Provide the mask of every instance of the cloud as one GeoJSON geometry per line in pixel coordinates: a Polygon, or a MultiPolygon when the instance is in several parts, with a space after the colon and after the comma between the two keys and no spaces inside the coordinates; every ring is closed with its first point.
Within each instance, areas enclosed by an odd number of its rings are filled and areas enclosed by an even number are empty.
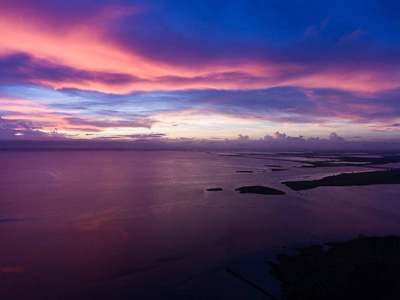
{"type": "Polygon", "coordinates": [[[5,119],[0,116],[0,129],[19,129],[23,130],[30,131],[37,129],[41,129],[43,127],[34,124],[33,122],[27,122],[19,120],[9,120],[5,119]]]}
{"type": "Polygon", "coordinates": [[[162,138],[166,136],[166,134],[162,133],[152,133],[148,134],[140,134],[122,135],[118,136],[124,138],[141,139],[157,139],[162,138]]]}
{"type": "Polygon", "coordinates": [[[278,131],[273,134],[274,139],[280,140],[285,139],[287,138],[286,133],[280,134],[278,131]]]}
{"type": "Polygon", "coordinates": [[[371,122],[377,120],[381,121],[396,120],[400,114],[400,102],[396,101],[400,94],[400,90],[394,90],[383,93],[378,93],[372,96],[365,96],[333,89],[301,89],[293,87],[278,87],[269,89],[246,91],[200,90],[180,91],[171,92],[172,97],[168,97],[168,93],[157,95],[162,102],[168,103],[171,110],[191,110],[195,113],[202,110],[213,113],[242,118],[257,118],[274,122],[297,123],[328,123],[334,119],[360,123],[371,122]],[[179,98],[186,98],[185,102],[180,101],[179,98]]]}
{"type": "Polygon", "coordinates": [[[0,56],[0,72],[3,74],[0,77],[0,82],[5,83],[35,83],[45,85],[53,85],[61,84],[65,86],[72,85],[76,83],[89,86],[94,82],[96,82],[112,86],[115,85],[121,85],[137,81],[141,82],[141,79],[129,74],[116,73],[110,72],[102,72],[79,69],[63,65],[57,64],[48,60],[36,58],[27,53],[14,53],[12,54],[0,56]]]}
{"type": "Polygon", "coordinates": [[[272,136],[268,134],[265,135],[264,140],[270,142],[282,142],[299,143],[303,143],[328,142],[326,141],[333,142],[341,142],[345,139],[339,136],[334,132],[330,133],[329,132],[327,139],[322,139],[319,137],[308,137],[306,138],[302,135],[295,137],[290,136],[285,133],[280,133],[279,131],[275,131],[272,136]]]}
{"type": "Polygon", "coordinates": [[[337,142],[345,140],[344,139],[336,134],[337,133],[333,132],[329,134],[328,139],[329,141],[333,141],[337,142]]]}
{"type": "MultiPolygon", "coordinates": [[[[77,132],[89,132],[96,133],[100,133],[103,131],[100,129],[98,129],[90,127],[64,127],[65,130],[77,132]]],[[[88,136],[92,134],[87,134],[88,136]]]]}
{"type": "Polygon", "coordinates": [[[361,37],[361,36],[365,34],[365,30],[364,32],[361,28],[357,28],[357,29],[348,34],[343,35],[340,39],[339,42],[342,43],[348,42],[355,41],[361,37]]]}
{"type": "Polygon", "coordinates": [[[91,120],[86,118],[76,117],[68,117],[63,119],[71,125],[83,126],[91,126],[99,128],[121,128],[125,127],[134,128],[151,128],[152,124],[154,124],[154,121],[149,119],[129,120],[130,121],[122,120],[91,120]]]}
{"type": "Polygon", "coordinates": [[[238,134],[238,136],[237,140],[240,141],[249,141],[249,136],[247,135],[238,134]]]}
{"type": "Polygon", "coordinates": [[[42,129],[31,124],[27,123],[16,120],[7,120],[0,117],[0,140],[34,140],[57,139],[66,139],[65,135],[58,132],[54,130],[50,132],[44,132],[38,129],[42,129]]]}
{"type": "Polygon", "coordinates": [[[304,37],[307,38],[314,38],[320,36],[325,29],[329,26],[330,21],[330,17],[326,17],[320,24],[314,25],[309,25],[304,32],[304,37]]]}

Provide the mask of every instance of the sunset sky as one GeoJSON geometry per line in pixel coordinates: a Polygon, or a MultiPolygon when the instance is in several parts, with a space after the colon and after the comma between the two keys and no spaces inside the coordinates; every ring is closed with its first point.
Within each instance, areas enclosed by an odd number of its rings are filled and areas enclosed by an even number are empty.
{"type": "Polygon", "coordinates": [[[75,0],[63,1],[41,0],[0,0],[0,141],[86,139],[107,141],[130,140],[170,141],[204,140],[223,143],[232,140],[273,142],[278,140],[307,141],[324,140],[334,142],[370,141],[391,143],[400,141],[400,1],[386,1],[249,0],[135,1],[75,0]]]}

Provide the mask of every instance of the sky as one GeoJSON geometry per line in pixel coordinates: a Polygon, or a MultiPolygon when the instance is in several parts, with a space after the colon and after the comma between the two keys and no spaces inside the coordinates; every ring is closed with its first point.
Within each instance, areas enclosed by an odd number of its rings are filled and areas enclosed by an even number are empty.
{"type": "Polygon", "coordinates": [[[133,1],[121,0],[75,0],[63,1],[41,0],[0,0],[0,143],[7,144],[37,141],[71,143],[94,141],[118,143],[123,142],[175,143],[205,143],[216,145],[256,145],[262,147],[276,143],[318,145],[333,145],[346,143],[400,145],[400,1],[286,0],[194,0],[190,1],[160,0],[133,1]]]}

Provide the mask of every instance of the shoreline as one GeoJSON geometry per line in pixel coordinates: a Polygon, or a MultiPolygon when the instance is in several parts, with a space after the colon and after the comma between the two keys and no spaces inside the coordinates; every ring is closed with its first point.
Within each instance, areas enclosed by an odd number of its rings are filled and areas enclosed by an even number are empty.
{"type": "Polygon", "coordinates": [[[338,175],[330,176],[325,177],[319,180],[305,181],[287,181],[281,182],[286,186],[296,191],[312,189],[323,186],[362,186],[382,184],[400,184],[400,169],[388,169],[390,170],[368,172],[350,173],[342,173],[338,175]]]}

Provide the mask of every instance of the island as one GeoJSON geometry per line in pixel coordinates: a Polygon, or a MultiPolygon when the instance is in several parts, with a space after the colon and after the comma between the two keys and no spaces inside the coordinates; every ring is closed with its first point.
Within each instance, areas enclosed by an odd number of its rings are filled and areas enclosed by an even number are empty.
{"type": "Polygon", "coordinates": [[[305,181],[288,181],[282,183],[296,191],[312,189],[322,186],[360,186],[382,184],[400,184],[400,169],[388,169],[390,170],[378,171],[367,172],[353,173],[343,173],[336,175],[325,177],[319,180],[305,181]]]}
{"type": "Polygon", "coordinates": [[[206,189],[206,191],[221,191],[224,189],[220,188],[210,188],[206,189]]]}
{"type": "Polygon", "coordinates": [[[245,194],[247,193],[254,194],[273,195],[285,195],[285,192],[275,189],[263,186],[246,186],[235,189],[235,190],[240,192],[241,193],[245,194]]]}

